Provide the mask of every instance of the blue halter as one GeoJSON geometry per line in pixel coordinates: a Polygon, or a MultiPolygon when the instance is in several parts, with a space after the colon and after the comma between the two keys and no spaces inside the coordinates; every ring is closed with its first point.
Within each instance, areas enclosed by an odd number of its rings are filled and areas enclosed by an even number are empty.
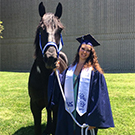
{"type": "Polygon", "coordinates": [[[59,52],[60,52],[64,44],[63,43],[62,35],[60,33],[60,39],[59,48],[58,48],[56,43],[54,42],[49,42],[43,47],[45,48],[42,48],[41,37],[41,33],[39,33],[39,42],[40,48],[42,52],[43,58],[44,56],[44,52],[47,47],[50,46],[50,45],[55,47],[57,52],[57,58],[59,56],[59,52]]]}

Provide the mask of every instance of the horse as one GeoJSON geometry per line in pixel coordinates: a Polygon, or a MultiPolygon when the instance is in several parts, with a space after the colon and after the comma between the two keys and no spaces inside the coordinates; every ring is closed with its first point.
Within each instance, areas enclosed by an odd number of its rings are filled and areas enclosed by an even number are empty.
{"type": "MultiPolygon", "coordinates": [[[[63,24],[61,23],[60,18],[62,14],[62,4],[58,3],[55,14],[51,13],[46,13],[45,7],[42,1],[39,5],[39,14],[41,18],[40,22],[37,28],[36,33],[34,44],[35,46],[35,59],[31,69],[30,72],[28,84],[28,91],[30,99],[30,108],[33,115],[34,121],[34,125],[35,135],[40,135],[42,134],[41,129],[41,120],[42,112],[43,108],[46,108],[47,112],[47,123],[45,131],[45,134],[54,134],[55,132],[55,128],[52,129],[51,124],[52,126],[51,120],[52,122],[51,115],[51,111],[47,109],[48,101],[47,93],[49,76],[52,72],[53,70],[56,66],[56,62],[58,59],[59,53],[61,49],[61,45],[62,41],[61,33],[64,28],[63,24]]],[[[63,70],[67,67],[65,65],[65,67],[63,70]]],[[[54,122],[55,123],[56,123],[55,118],[54,122]]]]}

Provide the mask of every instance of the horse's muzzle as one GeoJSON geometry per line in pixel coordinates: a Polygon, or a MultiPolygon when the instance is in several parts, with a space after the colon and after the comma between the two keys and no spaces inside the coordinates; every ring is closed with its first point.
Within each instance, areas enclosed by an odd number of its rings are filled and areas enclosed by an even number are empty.
{"type": "Polygon", "coordinates": [[[45,67],[48,69],[54,69],[56,67],[57,55],[56,48],[54,46],[50,46],[46,51],[44,56],[46,57],[44,57],[45,67]]]}
{"type": "Polygon", "coordinates": [[[50,58],[45,59],[45,67],[48,69],[52,69],[56,68],[56,64],[57,58],[52,57],[48,57],[50,58]]]}

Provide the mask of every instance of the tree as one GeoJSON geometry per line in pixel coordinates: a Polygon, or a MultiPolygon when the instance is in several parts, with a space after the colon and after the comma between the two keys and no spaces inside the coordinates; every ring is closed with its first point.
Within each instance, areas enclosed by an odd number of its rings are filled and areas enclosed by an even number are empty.
{"type": "Polygon", "coordinates": [[[3,29],[4,31],[4,26],[2,25],[2,21],[0,21],[0,38],[4,38],[1,36],[3,29]]]}

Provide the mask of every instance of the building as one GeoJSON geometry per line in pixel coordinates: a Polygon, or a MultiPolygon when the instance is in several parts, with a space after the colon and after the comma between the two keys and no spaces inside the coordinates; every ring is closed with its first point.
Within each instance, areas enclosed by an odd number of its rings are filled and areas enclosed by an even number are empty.
{"type": "MultiPolygon", "coordinates": [[[[75,39],[79,36],[90,33],[100,42],[101,46],[95,48],[97,53],[99,62],[101,66],[105,72],[135,72],[135,1],[133,0],[78,0],[80,1],[72,0],[43,0],[47,12],[55,12],[56,7],[59,1],[63,6],[63,12],[61,20],[65,27],[65,30],[62,32],[64,43],[63,51],[67,54],[70,63],[72,62],[78,46],[79,45],[75,39]]],[[[0,39],[0,71],[30,71],[33,61],[34,48],[33,46],[35,35],[36,29],[40,19],[38,12],[38,5],[42,0],[20,0],[22,1],[14,0],[0,0],[0,20],[2,20],[4,26],[3,39],[0,39]]]]}

